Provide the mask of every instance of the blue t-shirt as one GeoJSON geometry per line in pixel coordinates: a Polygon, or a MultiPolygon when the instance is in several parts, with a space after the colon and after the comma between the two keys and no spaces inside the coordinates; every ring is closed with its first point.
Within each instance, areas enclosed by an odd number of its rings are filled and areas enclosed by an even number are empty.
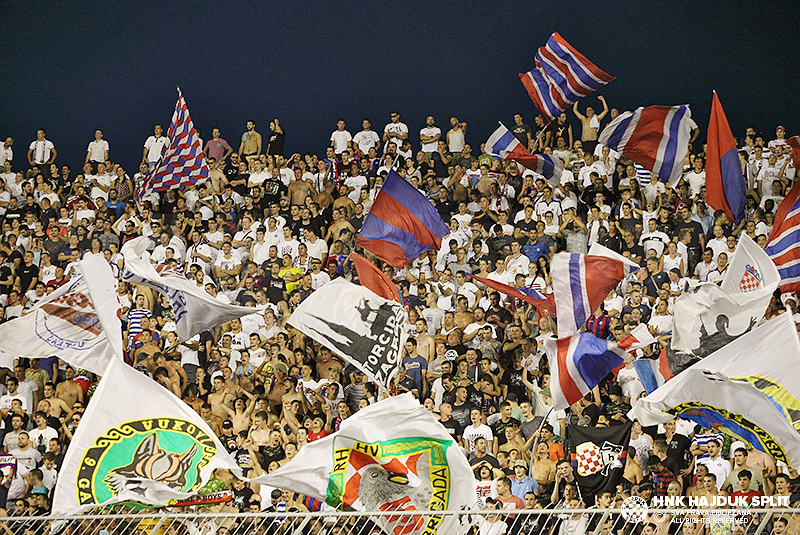
{"type": "Polygon", "coordinates": [[[427,369],[427,359],[419,355],[414,357],[405,356],[402,361],[402,364],[408,376],[412,378],[421,394],[422,388],[422,371],[427,369]]]}

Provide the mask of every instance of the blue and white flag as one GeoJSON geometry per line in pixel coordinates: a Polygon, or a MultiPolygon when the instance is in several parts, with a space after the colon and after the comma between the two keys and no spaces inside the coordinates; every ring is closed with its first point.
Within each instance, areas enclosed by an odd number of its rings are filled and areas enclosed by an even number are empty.
{"type": "Polygon", "coordinates": [[[621,114],[604,128],[597,141],[616,151],[654,173],[661,181],[676,184],[682,176],[684,162],[687,152],[692,130],[696,129],[697,125],[691,118],[691,113],[688,105],[662,106],[641,107],[634,111],[628,111],[621,114]]]}

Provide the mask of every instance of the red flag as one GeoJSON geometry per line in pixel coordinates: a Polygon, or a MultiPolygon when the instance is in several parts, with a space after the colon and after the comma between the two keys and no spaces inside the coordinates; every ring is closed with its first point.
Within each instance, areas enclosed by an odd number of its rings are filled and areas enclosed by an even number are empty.
{"type": "Polygon", "coordinates": [[[361,285],[367,288],[379,296],[386,299],[402,303],[397,287],[385,274],[372,263],[362,256],[353,252],[352,257],[361,285]]]}

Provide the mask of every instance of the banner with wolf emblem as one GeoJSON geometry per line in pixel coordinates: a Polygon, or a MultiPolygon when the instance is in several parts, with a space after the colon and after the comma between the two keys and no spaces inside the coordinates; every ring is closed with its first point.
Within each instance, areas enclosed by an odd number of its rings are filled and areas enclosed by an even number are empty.
{"type": "Polygon", "coordinates": [[[213,328],[220,324],[258,311],[257,309],[225,304],[215,299],[203,289],[188,280],[182,272],[176,269],[171,269],[164,265],[156,268],[149,263],[137,257],[129,251],[125,256],[124,267],[120,277],[124,282],[144,285],[162,293],[168,297],[174,316],[178,337],[184,341],[205,330],[213,328]]]}
{"type": "Polygon", "coordinates": [[[92,256],[80,261],[78,272],[65,284],[41,301],[23,316],[0,325],[0,350],[24,358],[43,358],[55,355],[72,365],[99,374],[103,372],[110,357],[115,354],[121,360],[123,352],[119,302],[116,296],[117,282],[106,260],[102,257],[92,256]]]}
{"type": "Polygon", "coordinates": [[[402,327],[405,317],[404,309],[399,303],[382,298],[364,287],[350,283],[343,279],[337,279],[323,286],[311,294],[293,313],[289,321],[291,325],[341,356],[365,373],[369,379],[386,388],[398,366],[406,340],[402,327]]]}
{"type": "Polygon", "coordinates": [[[67,451],[55,490],[52,513],[57,515],[76,513],[99,506],[122,502],[131,502],[147,506],[166,506],[169,501],[186,499],[196,493],[211,477],[214,469],[230,469],[239,475],[238,467],[209,427],[192,408],[159,384],[117,359],[111,359],[67,451]]]}
{"type": "Polygon", "coordinates": [[[596,495],[606,490],[616,491],[616,487],[622,476],[626,462],[632,424],[629,422],[623,425],[613,425],[609,427],[582,427],[574,426],[570,428],[570,442],[571,460],[575,476],[584,494],[583,499],[588,500],[586,494],[596,495]]]}
{"type": "MultiPolygon", "coordinates": [[[[341,510],[392,511],[438,511],[471,508],[475,503],[474,478],[466,458],[443,427],[419,403],[410,393],[387,399],[365,408],[343,421],[338,432],[303,447],[293,460],[271,473],[255,478],[252,482],[295,491],[321,500],[341,510]]],[[[431,535],[436,533],[443,519],[440,515],[389,516],[378,521],[381,528],[393,535],[431,535]]]]}

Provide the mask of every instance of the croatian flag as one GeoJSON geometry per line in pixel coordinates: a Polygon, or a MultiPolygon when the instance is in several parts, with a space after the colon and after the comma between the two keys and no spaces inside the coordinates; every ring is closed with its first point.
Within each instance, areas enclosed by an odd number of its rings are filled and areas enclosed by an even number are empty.
{"type": "Polygon", "coordinates": [[[738,225],[744,217],[746,201],[744,177],[740,162],[736,143],[716,92],[714,90],[708,132],[706,174],[707,203],[716,210],[723,210],[729,220],[738,225]]]}
{"type": "Polygon", "coordinates": [[[356,245],[364,248],[399,269],[420,255],[424,250],[440,250],[442,238],[449,230],[434,207],[427,198],[393,170],[390,171],[366,218],[356,240],[356,245]]]}
{"type": "Polygon", "coordinates": [[[532,155],[503,124],[499,123],[500,125],[487,141],[485,145],[485,152],[502,161],[510,159],[543,176],[550,182],[560,183],[563,167],[560,158],[552,155],[540,154],[532,155]]]}
{"type": "Polygon", "coordinates": [[[535,68],[527,73],[520,73],[519,77],[533,102],[543,115],[551,121],[575,102],[615,79],[615,78],[600,69],[574,48],[556,32],[551,35],[545,46],[539,48],[535,56],[535,68]]]}
{"type": "Polygon", "coordinates": [[[149,192],[181,188],[208,179],[210,172],[206,163],[199,137],[195,129],[180,88],[178,88],[179,96],[167,135],[170,144],[165,148],[162,158],[144,180],[137,197],[141,201],[149,192]]]}
{"type": "Polygon", "coordinates": [[[764,250],[777,267],[781,279],[780,286],[782,293],[800,291],[800,182],[797,182],[790,190],[785,199],[781,202],[775,217],[774,224],[767,246],[764,250]]]}
{"type": "Polygon", "coordinates": [[[548,355],[549,367],[551,375],[550,387],[554,410],[563,410],[575,403],[591,391],[610,372],[622,364],[627,355],[626,351],[618,347],[617,343],[599,338],[586,332],[558,339],[550,338],[544,341],[545,350],[548,355]]]}
{"type": "Polygon", "coordinates": [[[526,302],[531,304],[541,311],[547,311],[550,316],[554,318],[556,309],[554,299],[552,295],[542,293],[530,288],[519,288],[510,286],[493,280],[470,275],[473,279],[482,284],[499,292],[526,302]]]}
{"type": "Polygon", "coordinates": [[[653,106],[623,113],[605,127],[599,137],[598,142],[609,147],[654,173],[661,181],[676,184],[681,177],[692,129],[698,128],[692,118],[688,105],[672,106],[653,106]]]}
{"type": "Polygon", "coordinates": [[[551,266],[552,272],[557,275],[553,277],[553,292],[557,310],[558,332],[560,336],[569,336],[577,332],[587,319],[603,302],[611,291],[624,277],[641,268],[626,258],[619,259],[606,256],[586,255],[574,253],[559,253],[554,256],[551,266]]]}

